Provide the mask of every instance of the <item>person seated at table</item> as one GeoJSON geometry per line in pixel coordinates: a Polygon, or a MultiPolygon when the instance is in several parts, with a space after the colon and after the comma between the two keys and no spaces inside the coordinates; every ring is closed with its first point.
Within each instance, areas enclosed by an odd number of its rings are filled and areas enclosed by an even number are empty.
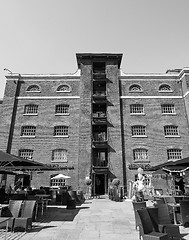
{"type": "Polygon", "coordinates": [[[46,194],[46,192],[43,186],[41,186],[39,190],[38,189],[37,194],[46,194]]]}
{"type": "Polygon", "coordinates": [[[25,188],[26,187],[21,187],[21,188],[18,192],[18,194],[25,194],[26,196],[27,192],[25,188]]]}

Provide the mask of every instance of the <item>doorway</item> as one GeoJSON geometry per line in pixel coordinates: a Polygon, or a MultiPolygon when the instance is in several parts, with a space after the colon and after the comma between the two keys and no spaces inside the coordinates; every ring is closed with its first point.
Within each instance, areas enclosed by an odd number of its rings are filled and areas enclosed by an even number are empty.
{"type": "Polygon", "coordinates": [[[105,193],[105,174],[96,174],[94,178],[94,195],[104,195],[105,193]]]}

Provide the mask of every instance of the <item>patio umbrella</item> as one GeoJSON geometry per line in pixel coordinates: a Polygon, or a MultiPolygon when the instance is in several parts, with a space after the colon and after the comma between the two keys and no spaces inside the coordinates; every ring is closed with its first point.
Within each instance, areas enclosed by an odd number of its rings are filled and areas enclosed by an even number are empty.
{"type": "Polygon", "coordinates": [[[55,176],[50,179],[67,179],[71,178],[71,177],[61,174],[59,174],[55,176]]]}

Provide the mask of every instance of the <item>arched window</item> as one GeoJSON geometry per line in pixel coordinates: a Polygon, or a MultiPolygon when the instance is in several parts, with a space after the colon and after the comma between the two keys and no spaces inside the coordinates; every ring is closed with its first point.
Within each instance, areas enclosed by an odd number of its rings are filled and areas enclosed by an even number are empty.
{"type": "Polygon", "coordinates": [[[21,136],[32,137],[30,136],[35,136],[36,131],[36,127],[34,126],[22,126],[21,129],[21,136]]]}
{"type": "Polygon", "coordinates": [[[165,126],[164,127],[164,132],[165,136],[172,136],[177,135],[178,137],[178,126],[171,125],[167,125],[165,126]]]}
{"type": "Polygon", "coordinates": [[[40,92],[40,89],[38,85],[30,85],[27,89],[27,91],[32,92],[40,92]]]}
{"type": "Polygon", "coordinates": [[[180,149],[167,149],[167,154],[168,160],[178,160],[182,158],[182,150],[180,149]]]}
{"type": "Polygon", "coordinates": [[[171,87],[167,84],[163,84],[159,87],[159,91],[164,92],[168,92],[172,91],[171,87]]]}
{"type": "Polygon", "coordinates": [[[68,126],[55,126],[54,129],[54,136],[68,136],[68,126]]]}
{"type": "Polygon", "coordinates": [[[141,92],[142,90],[141,86],[137,84],[134,84],[129,87],[129,92],[141,92]]]}
{"type": "Polygon", "coordinates": [[[132,136],[145,136],[146,134],[146,127],[142,125],[133,125],[135,126],[131,126],[132,136]]]}
{"type": "Polygon", "coordinates": [[[70,86],[66,84],[62,84],[64,85],[60,85],[57,89],[57,92],[70,92],[71,90],[70,86]]]}

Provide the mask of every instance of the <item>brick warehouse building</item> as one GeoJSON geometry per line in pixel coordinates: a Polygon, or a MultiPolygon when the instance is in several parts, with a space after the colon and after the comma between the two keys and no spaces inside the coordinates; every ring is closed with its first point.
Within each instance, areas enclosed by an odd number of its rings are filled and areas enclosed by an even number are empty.
{"type": "Polygon", "coordinates": [[[36,187],[53,185],[50,176],[56,173],[62,173],[70,176],[69,183],[76,190],[81,189],[85,191],[85,177],[92,177],[94,193],[106,194],[111,180],[116,177],[120,179],[122,185],[127,186],[128,179],[133,181],[139,166],[146,170],[151,166],[168,161],[188,157],[189,153],[189,126],[188,122],[189,112],[189,68],[169,70],[164,74],[131,74],[123,73],[120,69],[122,54],[97,54],[84,53],[76,54],[78,70],[75,74],[60,75],[52,74],[47,75],[41,74],[8,74],[3,100],[0,106],[1,114],[0,123],[1,127],[0,142],[0,150],[48,164],[55,164],[59,167],[59,171],[39,173],[41,172],[34,172],[31,179],[25,179],[25,182],[30,181],[32,186],[36,187]]]}

